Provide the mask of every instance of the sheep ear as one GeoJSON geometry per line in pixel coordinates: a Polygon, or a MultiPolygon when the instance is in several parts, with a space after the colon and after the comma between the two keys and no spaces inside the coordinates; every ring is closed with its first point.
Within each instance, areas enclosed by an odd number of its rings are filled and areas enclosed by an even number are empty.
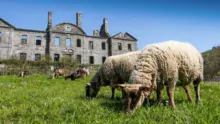
{"type": "Polygon", "coordinates": [[[143,86],[139,87],[139,90],[146,92],[148,92],[152,89],[151,88],[146,86],[143,86]]]}

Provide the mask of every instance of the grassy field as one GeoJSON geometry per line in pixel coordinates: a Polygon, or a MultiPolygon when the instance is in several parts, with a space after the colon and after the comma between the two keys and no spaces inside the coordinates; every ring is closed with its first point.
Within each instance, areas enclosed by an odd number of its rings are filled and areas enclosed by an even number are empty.
{"type": "MultiPolygon", "coordinates": [[[[74,82],[70,80],[66,81],[62,78],[53,80],[46,76],[33,76],[21,78],[14,76],[0,76],[0,123],[35,123],[78,123],[86,124],[99,123],[104,124],[113,123],[117,124],[126,123],[130,124],[143,123],[182,123],[213,124],[220,124],[220,83],[201,83],[201,95],[202,101],[198,104],[193,104],[187,101],[187,98],[183,88],[179,87],[175,89],[175,99],[177,110],[171,110],[169,105],[159,104],[154,103],[156,98],[154,93],[150,101],[146,101],[140,109],[133,114],[125,114],[123,110],[123,101],[121,98],[121,91],[116,91],[116,100],[110,100],[111,91],[109,87],[102,88],[98,95],[98,97],[94,99],[85,98],[85,85],[92,76],[88,77],[84,80],[78,79],[74,82]]],[[[192,97],[195,98],[195,94],[191,86],[192,97]]],[[[167,95],[164,88],[164,97],[167,101],[167,95]]]]}

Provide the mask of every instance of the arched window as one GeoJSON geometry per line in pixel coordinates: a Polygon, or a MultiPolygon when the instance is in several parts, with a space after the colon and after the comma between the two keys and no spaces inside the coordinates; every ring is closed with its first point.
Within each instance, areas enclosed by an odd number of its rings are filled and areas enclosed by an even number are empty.
{"type": "Polygon", "coordinates": [[[89,41],[89,49],[93,49],[93,41],[89,41]]]}
{"type": "Polygon", "coordinates": [[[70,27],[66,27],[66,31],[70,31],[72,29],[70,27]]]}

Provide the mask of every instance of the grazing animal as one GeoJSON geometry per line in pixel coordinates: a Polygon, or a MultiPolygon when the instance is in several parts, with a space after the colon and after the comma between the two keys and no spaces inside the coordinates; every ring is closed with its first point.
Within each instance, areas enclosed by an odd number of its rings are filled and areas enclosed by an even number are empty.
{"type": "Polygon", "coordinates": [[[65,81],[66,80],[70,78],[71,80],[75,80],[75,79],[80,77],[76,74],[78,73],[73,73],[65,77],[65,81]]]}
{"type": "Polygon", "coordinates": [[[67,72],[66,69],[62,68],[56,68],[53,73],[52,76],[53,76],[52,79],[59,78],[57,77],[61,75],[65,78],[67,76],[67,72]]]}
{"type": "Polygon", "coordinates": [[[124,106],[125,112],[130,113],[134,112],[134,109],[132,112],[131,109],[135,108],[135,109],[142,105],[142,104],[144,101],[145,97],[149,97],[151,95],[149,94],[146,96],[144,93],[149,90],[148,87],[145,87],[140,84],[114,84],[112,85],[111,86],[111,87],[118,88],[122,89],[122,93],[123,92],[125,96],[123,97],[125,97],[124,106]]]}
{"type": "Polygon", "coordinates": [[[66,80],[70,78],[72,79],[70,80],[75,80],[76,78],[80,78],[84,79],[85,75],[88,75],[88,72],[83,69],[78,69],[77,71],[65,77],[65,81],[66,80]]]}
{"type": "Polygon", "coordinates": [[[87,77],[88,75],[89,77],[90,73],[89,69],[86,69],[85,67],[81,70],[85,71],[87,77]]]}
{"type": "MultiPolygon", "coordinates": [[[[108,57],[101,67],[100,67],[90,81],[91,82],[86,85],[86,96],[89,97],[96,97],[99,91],[101,86],[109,86],[113,84],[119,84],[117,83],[123,84],[124,82],[128,82],[129,78],[130,75],[134,68],[137,58],[140,53],[140,51],[134,51],[136,52],[131,52],[124,54],[113,56],[108,57]]],[[[114,96],[115,88],[112,87],[112,93],[111,98],[114,99],[114,96]]]]}
{"type": "Polygon", "coordinates": [[[82,69],[78,69],[76,73],[77,75],[78,76],[82,78],[83,80],[84,78],[84,77],[88,75],[89,71],[88,73],[87,70],[82,69]]]}
{"type": "Polygon", "coordinates": [[[29,75],[29,71],[25,71],[27,70],[23,71],[20,73],[20,77],[28,76],[29,75]]]}
{"type": "MultiPolygon", "coordinates": [[[[185,89],[188,99],[193,102],[192,97],[191,99],[190,92],[187,86],[191,83],[193,83],[196,94],[196,102],[200,101],[200,90],[199,85],[203,78],[203,60],[201,55],[197,49],[190,44],[182,42],[174,41],[167,41],[169,42],[164,42],[156,44],[149,45],[144,48],[138,58],[134,69],[131,74],[129,81],[130,84],[142,84],[142,86],[147,87],[148,91],[144,92],[146,94],[151,94],[152,90],[156,90],[158,102],[162,99],[162,90],[165,85],[171,106],[174,110],[176,108],[174,100],[174,92],[175,86],[181,86],[185,89]]],[[[132,109],[136,110],[140,105],[132,109]]]]}

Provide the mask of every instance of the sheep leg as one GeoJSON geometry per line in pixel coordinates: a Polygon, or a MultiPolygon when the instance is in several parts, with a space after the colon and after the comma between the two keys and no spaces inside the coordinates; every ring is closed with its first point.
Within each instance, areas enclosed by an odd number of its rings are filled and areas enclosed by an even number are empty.
{"type": "Polygon", "coordinates": [[[132,113],[140,107],[143,103],[145,99],[145,98],[144,94],[140,93],[142,94],[139,94],[138,98],[135,100],[133,109],[131,113],[132,113]]]}
{"type": "Polygon", "coordinates": [[[176,108],[174,100],[174,87],[168,86],[167,87],[167,92],[169,99],[169,100],[171,104],[172,109],[174,109],[175,111],[176,108]]]}
{"type": "Polygon", "coordinates": [[[200,86],[199,85],[201,81],[199,78],[197,79],[193,82],[194,86],[194,89],[196,93],[196,102],[198,103],[200,100],[200,86]]]}
{"type": "Polygon", "coordinates": [[[122,98],[124,99],[126,95],[124,91],[122,89],[122,98]]]}
{"type": "Polygon", "coordinates": [[[132,99],[130,98],[132,97],[127,96],[127,97],[124,104],[125,104],[125,109],[124,107],[125,111],[126,112],[131,112],[130,108],[132,99]]]}
{"type": "Polygon", "coordinates": [[[185,85],[184,89],[187,95],[189,102],[190,100],[193,104],[193,100],[190,94],[190,91],[188,87],[186,86],[185,85]]]}
{"type": "Polygon", "coordinates": [[[115,88],[112,88],[112,94],[111,99],[114,99],[115,88]]]}
{"type": "Polygon", "coordinates": [[[196,86],[194,86],[194,87],[196,94],[196,102],[198,103],[200,100],[200,86],[198,85],[196,86]]]}
{"type": "Polygon", "coordinates": [[[163,90],[159,89],[156,91],[157,95],[157,102],[161,102],[163,98],[162,91],[163,90]]]}

